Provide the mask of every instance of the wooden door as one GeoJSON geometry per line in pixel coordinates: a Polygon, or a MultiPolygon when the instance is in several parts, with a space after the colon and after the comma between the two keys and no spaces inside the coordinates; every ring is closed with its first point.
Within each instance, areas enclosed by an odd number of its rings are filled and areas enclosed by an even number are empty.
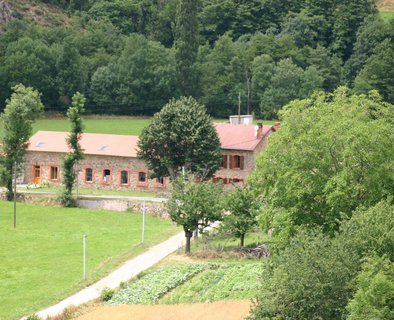
{"type": "Polygon", "coordinates": [[[36,164],[33,168],[33,183],[35,184],[39,184],[41,180],[41,166],[37,165],[36,164]]]}

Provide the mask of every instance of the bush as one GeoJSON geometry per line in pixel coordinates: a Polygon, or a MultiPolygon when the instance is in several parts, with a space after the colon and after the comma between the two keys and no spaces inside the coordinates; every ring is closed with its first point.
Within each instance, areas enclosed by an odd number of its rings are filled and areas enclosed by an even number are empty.
{"type": "Polygon", "coordinates": [[[357,290],[356,278],[360,271],[363,257],[369,256],[374,252],[381,256],[386,255],[388,260],[393,261],[394,253],[394,235],[392,231],[394,226],[394,206],[388,201],[384,201],[367,210],[358,210],[354,212],[352,218],[342,224],[340,231],[332,239],[318,230],[314,232],[308,231],[301,231],[291,239],[290,244],[282,251],[273,257],[263,273],[262,287],[256,302],[256,307],[253,311],[251,318],[256,320],[273,319],[344,319],[347,314],[346,306],[357,290]]]}
{"type": "Polygon", "coordinates": [[[394,320],[394,263],[388,259],[383,257],[374,256],[367,259],[366,260],[363,265],[363,269],[357,277],[358,289],[354,297],[350,302],[348,306],[348,310],[350,313],[348,320],[370,320],[374,319],[379,320],[394,320]]]}
{"type": "Polygon", "coordinates": [[[105,302],[111,300],[115,293],[115,291],[109,288],[105,288],[101,291],[100,295],[100,299],[105,302]]]}

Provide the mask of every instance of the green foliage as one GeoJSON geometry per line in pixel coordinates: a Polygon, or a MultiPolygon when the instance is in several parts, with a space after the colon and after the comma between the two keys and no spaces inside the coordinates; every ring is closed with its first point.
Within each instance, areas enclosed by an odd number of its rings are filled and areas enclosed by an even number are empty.
{"type": "Polygon", "coordinates": [[[166,48],[157,42],[149,41],[141,35],[131,35],[126,42],[125,46],[118,59],[114,60],[106,66],[98,68],[92,77],[92,82],[91,86],[93,98],[97,105],[120,113],[123,108],[127,112],[152,114],[157,111],[171,98],[177,95],[176,80],[176,70],[174,52],[166,48]]]}
{"type": "Polygon", "coordinates": [[[394,319],[394,262],[386,258],[382,258],[375,256],[366,259],[363,265],[363,269],[360,273],[357,278],[358,289],[353,299],[349,302],[348,309],[349,313],[348,320],[363,320],[382,319],[390,320],[394,319]]]}
{"type": "Polygon", "coordinates": [[[111,304],[149,304],[156,303],[161,297],[172,289],[178,286],[204,270],[205,266],[201,264],[185,264],[183,265],[173,265],[161,268],[144,276],[117,292],[108,303],[111,304]]]}
{"type": "Polygon", "coordinates": [[[211,178],[219,167],[221,158],[220,144],[218,136],[209,116],[206,113],[205,108],[192,98],[183,97],[177,100],[173,99],[163,107],[161,111],[155,114],[150,125],[143,130],[140,137],[138,145],[139,149],[138,154],[140,158],[146,161],[149,170],[152,170],[155,176],[169,176],[175,180],[183,166],[189,172],[191,172],[203,178],[211,178]]]}
{"type": "MultiPolygon", "coordinates": [[[[394,226],[394,207],[389,200],[382,202],[367,210],[363,209],[357,210],[349,220],[343,222],[340,230],[332,239],[317,229],[314,231],[309,227],[297,233],[284,248],[273,256],[262,275],[261,288],[253,314],[252,319],[344,319],[347,313],[346,306],[357,290],[365,290],[366,286],[360,284],[356,285],[355,279],[361,270],[363,258],[375,253],[393,261],[394,235],[392,231],[394,226]]],[[[392,295],[386,295],[385,291],[381,291],[381,312],[390,308],[390,299],[392,295]]],[[[385,290],[390,287],[385,280],[384,286],[380,281],[381,288],[385,290]]],[[[368,277],[372,284],[377,284],[378,279],[368,277]]],[[[366,275],[362,272],[359,279],[366,279],[366,275]]],[[[352,308],[355,313],[357,306],[355,301],[352,308]]],[[[358,293],[359,298],[362,298],[362,293],[358,293]]],[[[373,309],[373,305],[365,307],[373,309]]]]}
{"type": "Polygon", "coordinates": [[[180,0],[176,11],[175,34],[175,39],[176,59],[178,78],[178,84],[181,94],[185,96],[196,96],[196,82],[197,80],[195,68],[195,62],[197,57],[198,47],[198,26],[199,26],[197,17],[198,1],[194,0],[180,0]]]}
{"type": "MultiPolygon", "coordinates": [[[[392,41],[393,23],[380,21],[373,0],[330,1],[326,0],[213,0],[192,1],[188,0],[95,0],[47,0],[47,2],[65,9],[71,18],[63,25],[45,27],[16,19],[8,23],[5,32],[0,34],[0,110],[11,92],[11,87],[16,84],[34,85],[42,94],[46,110],[64,111],[74,92],[79,91],[86,96],[87,112],[141,115],[151,115],[170,99],[181,95],[191,95],[206,105],[210,115],[225,117],[236,112],[238,92],[242,97],[241,111],[276,118],[276,111],[293,99],[302,99],[310,95],[315,89],[334,90],[342,81],[351,86],[375,48],[385,39],[392,41]],[[255,59],[261,55],[272,57],[272,62],[265,61],[262,68],[277,69],[281,60],[290,59],[294,65],[288,70],[278,70],[265,79],[255,59]],[[265,81],[271,84],[271,77],[280,84],[268,88],[260,85],[265,81]]],[[[386,100],[391,91],[390,74],[386,76],[380,71],[391,65],[384,59],[380,68],[377,62],[386,51],[381,53],[358,81],[357,90],[364,93],[371,88],[379,89],[386,100]]]]}
{"type": "Polygon", "coordinates": [[[188,281],[184,284],[178,287],[160,301],[160,303],[169,304],[208,302],[229,299],[251,299],[256,295],[260,286],[258,281],[264,264],[260,262],[254,262],[240,263],[239,261],[235,264],[227,263],[209,264],[204,271],[188,281]]]}
{"type": "Polygon", "coordinates": [[[69,147],[70,152],[64,156],[62,166],[64,190],[60,198],[61,203],[66,207],[71,207],[75,206],[75,201],[72,195],[72,191],[76,176],[76,170],[75,166],[78,165],[79,161],[83,159],[83,151],[79,143],[83,129],[82,119],[81,116],[84,111],[85,97],[78,92],[73,97],[72,104],[69,108],[67,114],[71,125],[70,134],[67,139],[67,143],[69,147]]]}
{"type": "Polygon", "coordinates": [[[100,295],[100,299],[105,302],[111,300],[113,297],[115,293],[115,291],[113,289],[105,288],[101,291],[100,295]]]}
{"type": "Polygon", "coordinates": [[[42,319],[38,316],[34,314],[33,315],[29,315],[26,319],[27,320],[40,320],[42,319]]]}
{"type": "Polygon", "coordinates": [[[293,102],[281,113],[282,127],[271,139],[267,149],[258,157],[256,170],[251,179],[257,193],[263,195],[266,202],[261,214],[261,225],[266,229],[274,227],[278,236],[282,231],[284,237],[289,236],[297,226],[321,226],[324,231],[331,233],[338,228],[339,222],[345,217],[349,217],[356,208],[363,205],[368,207],[393,194],[394,175],[391,169],[393,165],[394,140],[393,109],[392,105],[382,102],[381,98],[375,91],[367,95],[349,95],[347,88],[341,87],[332,94],[321,93],[314,95],[311,99],[293,102]]]}
{"type": "Polygon", "coordinates": [[[237,237],[240,238],[240,246],[243,247],[244,243],[244,239],[247,232],[257,225],[257,210],[259,206],[259,203],[252,192],[249,187],[236,187],[235,190],[228,194],[226,199],[224,201],[224,208],[229,213],[224,215],[223,220],[222,227],[232,233],[237,237]]]}
{"type": "Polygon", "coordinates": [[[58,73],[56,78],[56,82],[59,89],[59,93],[63,103],[68,104],[71,96],[76,92],[84,92],[86,87],[87,77],[87,73],[86,66],[82,63],[80,55],[78,51],[75,47],[71,40],[67,40],[61,49],[56,62],[56,68],[58,73]]]}
{"type": "Polygon", "coordinates": [[[357,76],[355,80],[355,85],[354,92],[359,93],[366,92],[370,90],[378,90],[385,100],[389,101],[390,103],[394,103],[394,42],[386,39],[375,49],[374,54],[367,59],[363,68],[357,76]]]}
{"type": "Polygon", "coordinates": [[[2,138],[2,151],[3,153],[1,161],[2,167],[0,173],[0,181],[7,189],[7,199],[10,200],[13,198],[12,181],[13,174],[18,174],[22,172],[24,160],[30,137],[32,133],[32,124],[40,115],[44,108],[41,102],[39,92],[30,87],[26,87],[20,84],[12,88],[13,92],[10,99],[6,102],[6,107],[1,115],[1,121],[4,127],[4,134],[2,138]]]}
{"type": "Polygon", "coordinates": [[[173,191],[166,205],[170,218],[184,229],[187,242],[185,249],[186,253],[190,253],[190,241],[193,231],[198,229],[201,231],[211,223],[221,219],[222,215],[221,195],[222,191],[222,185],[213,183],[212,181],[206,181],[204,180],[197,182],[192,175],[187,175],[183,176],[179,176],[176,180],[173,181],[173,191]]]}

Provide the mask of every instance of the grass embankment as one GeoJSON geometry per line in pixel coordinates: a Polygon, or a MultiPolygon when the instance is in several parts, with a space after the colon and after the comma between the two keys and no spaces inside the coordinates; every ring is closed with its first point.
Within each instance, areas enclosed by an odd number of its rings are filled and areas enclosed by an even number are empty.
{"type": "MultiPolygon", "coordinates": [[[[158,195],[153,192],[149,192],[129,190],[108,190],[104,189],[86,188],[78,188],[78,195],[91,195],[114,196],[123,196],[146,197],[155,197],[158,195]]],[[[60,187],[39,187],[37,188],[18,188],[17,190],[18,192],[23,191],[34,193],[35,191],[36,193],[45,192],[52,193],[60,195],[63,189],[60,187]]],[[[75,187],[73,190],[73,195],[77,194],[75,187]]]]}
{"type": "Polygon", "coordinates": [[[125,260],[141,253],[149,247],[166,239],[181,230],[168,221],[147,216],[145,234],[145,242],[141,245],[141,215],[129,213],[117,213],[109,211],[100,211],[32,206],[18,203],[17,212],[17,228],[13,229],[12,203],[0,202],[0,320],[15,319],[23,315],[29,314],[60,300],[102,277],[125,260]],[[82,237],[85,232],[87,236],[87,281],[82,281],[82,237]]]}

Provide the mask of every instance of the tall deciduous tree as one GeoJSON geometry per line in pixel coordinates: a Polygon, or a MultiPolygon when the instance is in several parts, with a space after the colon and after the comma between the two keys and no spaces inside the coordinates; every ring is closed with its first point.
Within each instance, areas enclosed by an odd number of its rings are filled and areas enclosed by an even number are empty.
{"type": "Polygon", "coordinates": [[[229,212],[223,219],[223,228],[231,232],[240,239],[240,247],[244,247],[244,241],[246,233],[252,229],[253,227],[257,225],[257,210],[259,206],[257,200],[255,196],[251,191],[249,187],[245,186],[246,187],[238,187],[228,195],[224,203],[224,209],[229,212]]]}
{"type": "Polygon", "coordinates": [[[84,110],[85,99],[83,95],[77,92],[72,99],[72,104],[67,111],[67,115],[70,121],[71,127],[70,134],[67,139],[67,143],[70,149],[70,153],[66,154],[63,160],[63,175],[64,191],[60,198],[63,205],[67,207],[71,207],[75,205],[75,202],[72,196],[72,191],[76,177],[76,169],[75,167],[79,161],[83,159],[83,151],[79,143],[83,130],[82,120],[81,116],[84,110]]]}
{"type": "Polygon", "coordinates": [[[7,200],[13,199],[12,181],[12,176],[21,172],[27,148],[29,143],[29,139],[32,133],[32,124],[40,115],[44,107],[40,99],[40,93],[32,88],[20,84],[13,87],[13,93],[8,101],[7,99],[5,110],[1,116],[3,127],[2,149],[3,155],[2,162],[3,166],[0,177],[2,184],[6,186],[7,190],[7,200]]]}
{"type": "Polygon", "coordinates": [[[173,183],[173,191],[169,200],[166,204],[166,206],[172,220],[184,228],[186,240],[186,245],[185,252],[190,254],[190,241],[194,231],[198,229],[201,231],[210,224],[210,223],[221,219],[221,205],[220,201],[222,190],[222,186],[219,184],[215,184],[211,181],[204,181],[196,182],[192,175],[187,174],[178,177],[173,183]]]}
{"type": "Polygon", "coordinates": [[[146,161],[149,170],[152,170],[155,176],[170,176],[172,180],[176,179],[182,167],[191,172],[203,178],[207,178],[212,177],[220,165],[221,155],[220,142],[211,120],[204,107],[191,97],[182,97],[177,100],[174,99],[164,106],[162,110],[154,115],[153,119],[150,125],[143,130],[138,143],[139,150],[138,154],[140,158],[146,161]]]}
{"type": "Polygon", "coordinates": [[[175,37],[176,58],[179,86],[182,95],[187,96],[195,96],[196,92],[196,88],[197,76],[195,68],[195,64],[197,56],[199,44],[198,37],[198,23],[197,14],[199,1],[195,0],[180,0],[178,5],[176,14],[175,37]]]}
{"type": "Polygon", "coordinates": [[[283,124],[280,131],[273,137],[266,150],[258,157],[256,170],[251,182],[256,187],[256,191],[263,194],[266,204],[262,214],[262,225],[267,228],[274,226],[277,232],[292,233],[298,225],[315,225],[330,233],[337,229],[339,221],[353,212],[359,206],[370,206],[384,198],[394,194],[394,173],[392,169],[394,164],[394,107],[384,102],[375,90],[368,95],[350,95],[347,87],[340,87],[332,94],[320,93],[307,100],[293,101],[280,114],[283,124]]]}

